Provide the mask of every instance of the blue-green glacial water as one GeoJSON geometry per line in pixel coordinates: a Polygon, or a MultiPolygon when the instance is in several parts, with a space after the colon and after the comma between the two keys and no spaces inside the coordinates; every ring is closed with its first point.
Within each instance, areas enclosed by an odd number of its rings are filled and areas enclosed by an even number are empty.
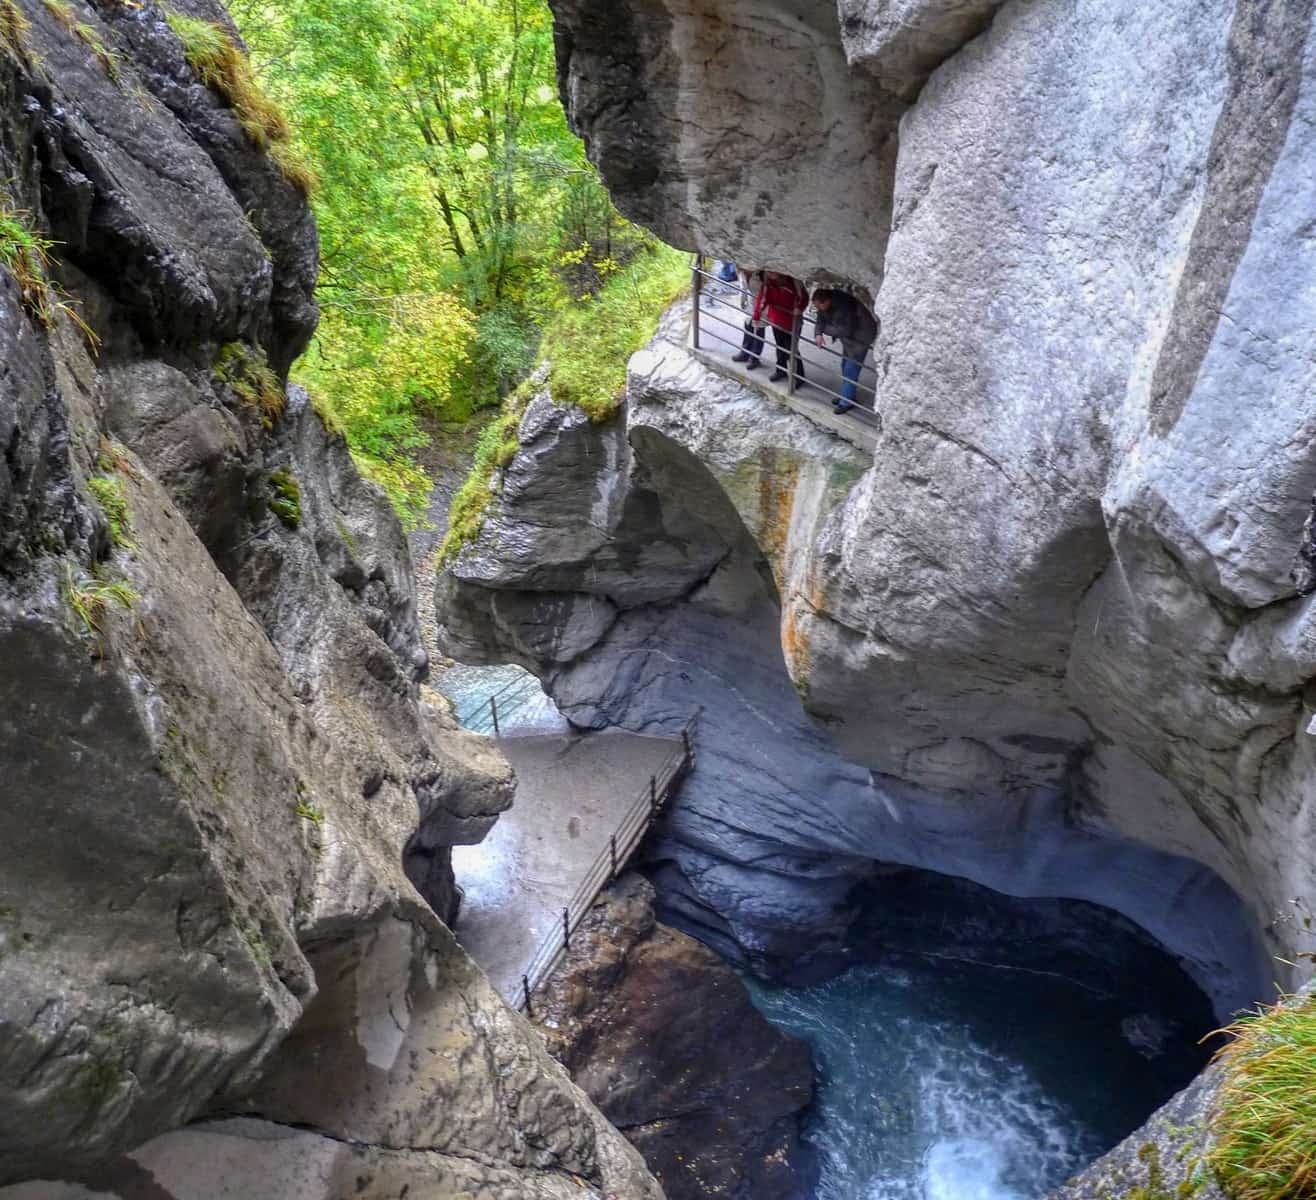
{"type": "Polygon", "coordinates": [[[820,1200],[1032,1200],[1044,1195],[1138,1126],[1154,1108],[1190,1080],[1204,1059],[1194,1031],[1076,983],[1033,970],[932,962],[921,965],[855,967],[821,985],[789,989],[747,979],[756,1004],[775,1025],[812,1044],[819,1086],[804,1135],[821,1156],[820,1200]]]}

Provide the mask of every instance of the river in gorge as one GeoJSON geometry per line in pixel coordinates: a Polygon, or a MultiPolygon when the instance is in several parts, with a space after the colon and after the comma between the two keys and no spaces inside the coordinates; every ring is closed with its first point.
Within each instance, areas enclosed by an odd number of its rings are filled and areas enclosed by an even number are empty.
{"type": "MultiPolygon", "coordinates": [[[[811,1044],[818,1089],[807,1119],[806,1139],[818,1153],[821,1172],[816,1200],[1037,1200],[1127,1135],[1199,1071],[1208,1054],[1198,1040],[1215,1025],[1207,1000],[1173,959],[1126,920],[1096,906],[1067,901],[1020,901],[932,872],[881,867],[856,901],[863,914],[850,937],[856,965],[807,986],[783,986],[744,976],[757,1007],[779,1028],[811,1044]]],[[[503,734],[556,733],[570,728],[533,676],[517,667],[447,665],[433,679],[468,728],[492,733],[488,700],[495,696],[503,734]]]]}
{"type": "Polygon", "coordinates": [[[746,979],[759,1009],[778,1027],[812,1045],[819,1086],[804,1135],[822,1161],[818,1200],[1035,1200],[1136,1129],[1153,1108],[1189,1081],[1203,1063],[1196,1030],[1162,1013],[1133,1010],[1118,997],[1041,971],[933,961],[900,966],[857,966],[822,984],[791,989],[746,979]]]}

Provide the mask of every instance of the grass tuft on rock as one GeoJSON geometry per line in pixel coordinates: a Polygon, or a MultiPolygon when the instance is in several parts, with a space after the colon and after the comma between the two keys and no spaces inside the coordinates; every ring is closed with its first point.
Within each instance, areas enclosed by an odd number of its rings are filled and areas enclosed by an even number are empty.
{"type": "Polygon", "coordinates": [[[135,548],[131,538],[131,527],[132,517],[122,480],[117,475],[103,474],[88,479],[88,489],[96,500],[105,516],[109,529],[111,540],[115,547],[131,550],[135,548]]]}
{"type": "Polygon", "coordinates": [[[55,243],[39,234],[30,213],[12,207],[0,198],[0,266],[15,279],[24,308],[47,330],[53,329],[58,316],[62,314],[75,323],[86,338],[88,347],[94,352],[100,341],[60,289],[50,278],[51,259],[49,252],[55,243]]]}
{"type": "Polygon", "coordinates": [[[103,622],[112,604],[129,611],[141,596],[124,580],[107,580],[99,574],[88,576],[75,571],[72,564],[66,564],[63,592],[65,600],[85,633],[93,637],[103,632],[103,622]]]}
{"type": "Polygon", "coordinates": [[[1232,1200],[1294,1200],[1298,1197],[1316,1197],[1316,995],[1301,999],[1290,997],[1277,1006],[1264,1007],[1232,1024],[1225,1032],[1234,1039],[1218,1053],[1226,1074],[1214,1124],[1215,1144],[1208,1159],[1232,1200]]]}
{"type": "Polygon", "coordinates": [[[54,289],[48,278],[50,263],[49,250],[54,244],[36,231],[29,214],[9,207],[0,207],[0,263],[13,277],[18,285],[23,305],[48,328],[53,324],[53,316],[56,303],[54,289]]]}
{"type": "Polygon", "coordinates": [[[23,62],[28,61],[27,35],[30,29],[30,24],[14,0],[0,0],[0,48],[13,58],[23,62]]]}
{"type": "Polygon", "coordinates": [[[273,493],[267,503],[271,512],[289,529],[297,529],[301,522],[301,496],[300,485],[291,471],[286,468],[279,468],[269,475],[269,485],[273,493]]]}
{"type": "Polygon", "coordinates": [[[214,364],[213,373],[216,380],[229,388],[243,405],[260,409],[264,427],[271,430],[283,412],[286,400],[285,390],[278,377],[269,365],[263,350],[237,342],[229,342],[222,346],[214,364]]]}
{"type": "Polygon", "coordinates": [[[51,14],[90,49],[112,81],[118,82],[121,73],[118,55],[106,46],[95,28],[78,20],[72,6],[65,0],[43,0],[44,5],[51,14]]]}
{"type": "Polygon", "coordinates": [[[266,93],[257,80],[246,54],[222,26],[165,8],[166,20],[182,45],[186,59],[201,81],[227,102],[248,138],[258,149],[267,152],[289,182],[304,196],[312,194],[319,185],[314,170],[305,156],[293,143],[291,127],[281,109],[266,93]]]}

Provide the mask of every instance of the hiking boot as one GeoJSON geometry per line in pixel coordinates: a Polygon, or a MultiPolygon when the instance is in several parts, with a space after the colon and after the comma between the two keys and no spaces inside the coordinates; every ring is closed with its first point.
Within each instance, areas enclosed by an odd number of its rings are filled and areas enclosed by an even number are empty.
{"type": "Polygon", "coordinates": [[[751,371],[759,368],[762,365],[759,361],[755,360],[747,363],[746,370],[751,371]]]}
{"type": "Polygon", "coordinates": [[[839,414],[844,413],[856,407],[853,402],[842,399],[835,399],[832,405],[834,412],[839,414]]]}
{"type": "Polygon", "coordinates": [[[737,363],[744,363],[749,361],[749,355],[742,351],[732,356],[731,361],[737,363]]]}
{"type": "Polygon", "coordinates": [[[769,382],[775,383],[785,379],[787,377],[785,371],[778,369],[769,377],[769,382]]]}

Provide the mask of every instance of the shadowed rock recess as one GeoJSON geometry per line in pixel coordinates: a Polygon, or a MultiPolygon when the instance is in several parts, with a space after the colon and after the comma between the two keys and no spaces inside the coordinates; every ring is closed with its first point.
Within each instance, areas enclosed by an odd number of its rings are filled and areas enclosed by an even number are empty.
{"type": "MultiPolygon", "coordinates": [[[[71,2],[75,18],[115,55],[113,72],[50,6],[22,0],[31,29],[0,49],[0,202],[55,242],[53,277],[88,329],[54,307],[47,323],[9,270],[0,270],[0,753],[8,774],[0,828],[0,1178],[5,1200],[86,1196],[335,1200],[346,1195],[660,1198],[640,1159],[553,1062],[524,1021],[506,1008],[439,919],[453,903],[449,846],[481,837],[511,798],[512,774],[496,750],[423,700],[425,666],[405,539],[382,493],[358,477],[343,441],[281,377],[313,332],[317,237],[307,204],[194,75],[156,3],[71,2]]],[[[223,11],[193,0],[176,7],[224,23],[223,11]]]]}
{"type": "Polygon", "coordinates": [[[624,411],[599,426],[541,396],[524,414],[520,452],[501,475],[486,527],[438,584],[447,645],[462,657],[514,658],[536,671],[577,725],[670,733],[700,705],[699,764],[650,850],[661,915],[765,973],[797,971],[841,948],[856,884],[885,862],[961,876],[1012,895],[1090,900],[1125,914],[1178,956],[1223,1016],[1310,975],[1316,864],[1316,623],[1309,517],[1316,480],[1316,49],[1310,0],[1010,0],[1002,4],[927,0],[776,4],[672,0],[554,0],[562,96],[621,207],[679,245],[801,275],[847,278],[875,296],[881,437],[871,458],[691,358],[680,310],[632,362],[624,411]]]}
{"type": "Polygon", "coordinates": [[[735,1200],[797,1200],[812,1195],[817,1172],[814,1154],[800,1140],[800,1118],[814,1095],[814,1067],[808,1046],[774,1028],[755,1008],[743,983],[725,962],[695,939],[655,921],[652,885],[630,873],[601,895],[576,932],[562,966],[534,997],[535,1016],[554,1056],[644,1156],[671,1200],[699,1200],[712,1194],[735,1200]]]}

